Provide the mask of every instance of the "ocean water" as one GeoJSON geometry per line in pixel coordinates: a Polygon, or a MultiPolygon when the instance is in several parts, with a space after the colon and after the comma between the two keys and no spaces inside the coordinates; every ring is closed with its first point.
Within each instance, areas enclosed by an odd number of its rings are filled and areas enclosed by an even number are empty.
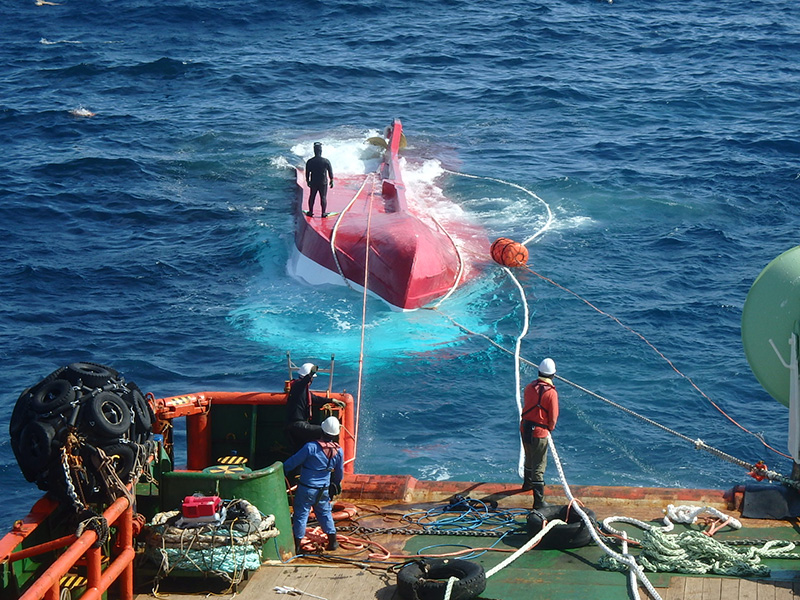
{"type": "MultiPolygon", "coordinates": [[[[362,140],[401,117],[409,143],[404,161],[414,203],[452,223],[462,220],[482,226],[489,241],[502,236],[522,241],[552,222],[529,246],[531,269],[579,295],[642,335],[733,419],[785,453],[788,410],[765,394],[749,370],[740,341],[740,312],[751,283],[770,260],[798,243],[800,192],[800,16],[791,0],[666,3],[580,0],[528,1],[289,0],[279,3],[185,1],[108,3],[66,1],[5,3],[0,48],[0,139],[1,327],[0,422],[5,428],[19,392],[62,364],[80,360],[110,364],[157,397],[202,390],[278,390],[287,376],[286,351],[298,362],[335,360],[334,389],[358,392],[362,323],[361,295],[344,287],[313,288],[289,278],[286,268],[293,242],[294,166],[310,155],[312,141],[322,140],[336,170],[357,169],[362,140]]],[[[514,358],[488,341],[513,350],[526,310],[512,278],[486,258],[474,261],[479,274],[436,310],[397,314],[371,298],[366,307],[357,470],[407,474],[431,479],[517,481],[518,440],[514,358]]],[[[787,474],[792,464],[728,420],[641,338],[564,290],[527,271],[516,271],[531,315],[520,354],[534,362],[551,355],[564,377],[682,433],[749,462],[761,460],[787,474]]],[[[723,488],[749,480],[746,472],[561,383],[562,414],[554,437],[570,483],[723,488]]],[[[23,479],[5,435],[0,445],[1,520],[10,525],[41,493],[23,479]]],[[[522,366],[522,384],[536,376],[531,366],[522,366]]]]}

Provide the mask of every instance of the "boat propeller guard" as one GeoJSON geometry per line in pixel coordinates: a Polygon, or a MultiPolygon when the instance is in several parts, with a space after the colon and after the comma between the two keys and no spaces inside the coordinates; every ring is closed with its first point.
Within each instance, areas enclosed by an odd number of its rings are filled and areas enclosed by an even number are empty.
{"type": "MultiPolygon", "coordinates": [[[[527,530],[530,535],[538,534],[548,522],[558,518],[567,524],[554,526],[543,538],[535,548],[542,549],[563,549],[583,547],[592,542],[591,532],[577,511],[571,510],[569,505],[550,505],[542,508],[532,510],[527,516],[527,530]]],[[[584,510],[592,522],[596,520],[594,512],[588,509],[584,510]]]]}

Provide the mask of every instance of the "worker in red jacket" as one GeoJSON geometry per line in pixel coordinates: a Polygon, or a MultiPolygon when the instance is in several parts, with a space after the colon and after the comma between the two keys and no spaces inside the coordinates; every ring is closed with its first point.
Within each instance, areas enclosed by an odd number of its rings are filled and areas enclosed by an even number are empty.
{"type": "Polygon", "coordinates": [[[523,490],[533,490],[534,503],[532,508],[539,508],[549,505],[544,500],[544,474],[547,462],[548,444],[548,436],[555,428],[559,413],[558,395],[552,379],[556,372],[556,367],[552,358],[544,358],[538,368],[538,378],[526,386],[524,393],[524,404],[521,418],[520,431],[524,452],[524,475],[523,490]]]}

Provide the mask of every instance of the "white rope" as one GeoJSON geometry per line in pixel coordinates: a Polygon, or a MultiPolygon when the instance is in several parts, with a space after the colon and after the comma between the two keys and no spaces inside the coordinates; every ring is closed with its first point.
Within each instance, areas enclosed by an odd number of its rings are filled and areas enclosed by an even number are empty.
{"type": "MultiPolygon", "coordinates": [[[[516,340],[514,355],[515,359],[515,396],[519,417],[521,421],[523,407],[521,395],[522,388],[520,377],[520,361],[521,341],[528,333],[530,314],[527,299],[523,287],[508,267],[503,267],[519,290],[522,304],[524,308],[524,323],[522,329],[516,340]]],[[[467,178],[491,181],[513,187],[520,190],[539,201],[545,208],[547,215],[546,222],[532,235],[523,241],[522,245],[527,245],[542,235],[549,229],[553,222],[553,214],[548,204],[541,198],[533,192],[517,184],[495,178],[465,174],[444,169],[445,172],[467,178]]],[[[520,436],[520,443],[518,467],[518,477],[524,477],[524,449],[520,436]]],[[[438,307],[439,303],[434,306],[438,307]]]]}
{"type": "Polygon", "coordinates": [[[454,293],[461,281],[464,271],[464,262],[463,257],[459,248],[452,236],[450,234],[432,214],[429,215],[436,224],[444,233],[448,238],[452,244],[458,257],[459,267],[458,272],[453,284],[447,293],[435,303],[434,307],[437,307],[446,300],[454,293]]]}
{"type": "MultiPolygon", "coordinates": [[[[634,600],[640,600],[639,592],[635,574],[633,570],[629,568],[628,573],[628,584],[629,596],[634,600]]],[[[628,555],[628,537],[626,532],[622,532],[622,551],[623,555],[628,555]]]]}
{"type": "Polygon", "coordinates": [[[455,577],[450,577],[448,580],[443,600],[450,600],[451,595],[454,584],[460,580],[455,577]]]}
{"type": "MultiPolygon", "coordinates": [[[[374,173],[369,173],[365,178],[360,187],[346,207],[339,214],[331,234],[330,243],[331,251],[338,271],[347,286],[353,289],[343,272],[338,259],[335,246],[335,241],[338,229],[345,214],[353,205],[368,181],[373,180],[374,183],[374,173]]],[[[373,187],[373,194],[374,192],[374,185],[373,187]]]]}
{"type": "Polygon", "coordinates": [[[326,600],[326,598],[306,592],[290,586],[275,586],[273,589],[276,593],[281,594],[285,594],[297,596],[306,596],[314,598],[321,600],[326,600]]]}
{"type": "Polygon", "coordinates": [[[701,513],[708,513],[735,529],[740,529],[742,526],[741,522],[734,518],[723,513],[717,509],[709,506],[701,507],[686,505],[675,506],[669,503],[666,510],[666,515],[663,519],[664,523],[669,526],[674,522],[689,524],[694,524],[701,513]]]}
{"type": "MultiPolygon", "coordinates": [[[[529,324],[529,312],[528,305],[524,289],[510,269],[506,267],[503,267],[519,290],[524,311],[524,320],[522,330],[516,339],[514,356],[515,364],[515,397],[518,410],[519,419],[521,420],[523,407],[521,395],[522,391],[520,372],[520,363],[521,341],[527,335],[529,324]]],[[[520,443],[518,467],[518,476],[524,477],[524,460],[525,462],[524,447],[520,436],[520,443]]]]}
{"type": "Polygon", "coordinates": [[[553,528],[560,525],[566,525],[565,522],[559,519],[553,519],[547,523],[545,527],[515,552],[493,568],[486,572],[485,577],[489,578],[513,562],[523,554],[539,543],[544,536],[553,528]]]}
{"type": "Polygon", "coordinates": [[[542,235],[545,231],[549,229],[554,220],[552,212],[548,204],[541,198],[533,192],[515,183],[495,178],[484,176],[477,176],[443,169],[444,172],[455,175],[467,178],[491,181],[516,188],[540,202],[544,206],[547,213],[547,218],[544,225],[532,235],[523,241],[522,244],[526,245],[542,235]]]}
{"type": "Polygon", "coordinates": [[[620,554],[608,546],[599,536],[590,518],[575,499],[567,482],[559,456],[551,436],[547,434],[548,446],[558,473],[559,478],[569,503],[583,520],[596,544],[609,556],[628,567],[645,588],[654,600],[663,600],[646,576],[643,569],[632,555],[628,553],[620,554]]]}

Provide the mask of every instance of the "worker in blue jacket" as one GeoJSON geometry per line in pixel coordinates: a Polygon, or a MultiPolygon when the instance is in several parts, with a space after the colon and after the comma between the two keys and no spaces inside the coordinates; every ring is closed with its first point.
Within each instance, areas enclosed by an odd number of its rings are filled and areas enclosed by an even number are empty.
{"type": "Polygon", "coordinates": [[[304,536],[310,511],[313,505],[317,521],[328,538],[327,550],[334,550],[338,548],[335,524],[332,516],[331,501],[331,488],[338,492],[343,476],[344,457],[342,449],[336,441],[340,432],[340,422],[336,417],[330,416],[322,424],[322,439],[308,442],[300,450],[284,462],[284,472],[290,472],[301,466],[299,481],[295,494],[293,506],[293,531],[296,553],[301,555],[301,541],[304,536]]]}

